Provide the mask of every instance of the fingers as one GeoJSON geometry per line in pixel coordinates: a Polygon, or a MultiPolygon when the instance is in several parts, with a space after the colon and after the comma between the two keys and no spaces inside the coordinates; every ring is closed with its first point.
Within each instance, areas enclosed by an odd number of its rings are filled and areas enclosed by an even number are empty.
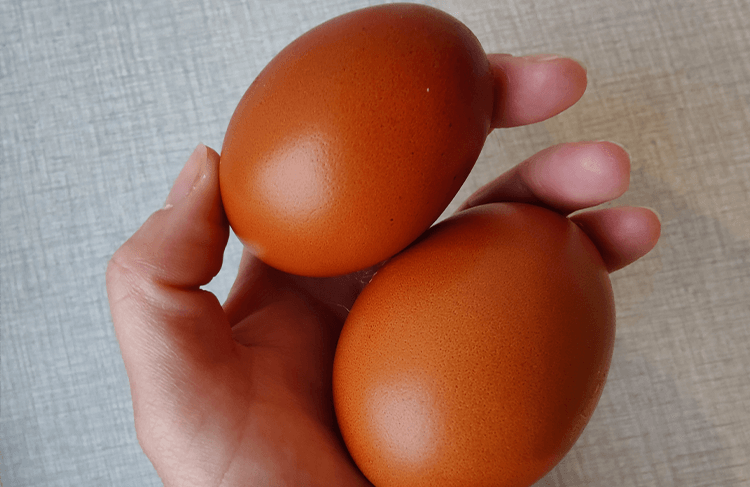
{"type": "Polygon", "coordinates": [[[218,185],[218,170],[219,156],[212,150],[200,145],[193,153],[174,184],[164,208],[154,213],[143,225],[113,256],[107,269],[107,288],[114,325],[128,373],[140,374],[143,370],[164,367],[164,361],[174,362],[184,358],[213,361],[214,355],[222,356],[231,344],[231,334],[221,307],[214,295],[199,289],[216,275],[221,267],[223,252],[228,239],[229,229],[221,204],[218,185]]]}
{"type": "MultiPolygon", "coordinates": [[[[566,215],[579,210],[613,200],[626,192],[629,182],[630,163],[627,153],[615,143],[590,143],[562,144],[538,153],[477,191],[460,207],[458,211],[486,203],[511,201],[532,203],[552,209],[566,215]]],[[[495,128],[520,126],[543,121],[567,109],[580,99],[586,89],[587,79],[586,70],[578,63],[571,59],[548,55],[517,57],[505,54],[488,54],[495,81],[495,102],[491,126],[495,128]]],[[[583,212],[571,217],[590,237],[597,246],[610,273],[626,266],[647,254],[657,244],[661,227],[657,214],[645,208],[624,207],[583,212]]]]}
{"type": "Polygon", "coordinates": [[[568,58],[544,55],[517,57],[506,54],[488,54],[495,81],[495,102],[491,126],[495,128],[520,126],[543,121],[567,109],[580,99],[585,91],[587,83],[587,72],[578,62],[568,58]]]}
{"type": "MultiPolygon", "coordinates": [[[[556,145],[536,154],[478,190],[457,211],[484,204],[498,202],[523,202],[545,207],[565,215],[610,201],[622,195],[627,189],[629,182],[630,163],[628,153],[617,144],[606,142],[584,142],[556,145]]],[[[610,273],[630,264],[647,254],[657,244],[661,227],[657,214],[645,208],[625,207],[583,211],[569,217],[587,233],[599,250],[610,273]]]]}
{"type": "Polygon", "coordinates": [[[621,196],[627,189],[629,184],[630,162],[627,152],[619,145],[609,142],[581,142],[561,144],[541,151],[478,190],[458,209],[461,210],[487,203],[510,201],[530,203],[549,208],[566,215],[575,211],[600,204],[621,196]]]}
{"type": "Polygon", "coordinates": [[[604,260],[609,272],[613,272],[634,262],[648,253],[656,244],[660,236],[661,226],[658,216],[651,209],[636,207],[620,207],[616,208],[584,211],[570,218],[593,240],[604,260]]]}

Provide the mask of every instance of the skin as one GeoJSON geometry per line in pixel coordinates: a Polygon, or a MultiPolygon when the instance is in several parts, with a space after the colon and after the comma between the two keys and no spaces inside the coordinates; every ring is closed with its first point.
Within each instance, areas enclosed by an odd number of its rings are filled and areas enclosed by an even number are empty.
{"type": "MultiPolygon", "coordinates": [[[[245,252],[233,287],[223,306],[212,293],[199,289],[218,273],[230,230],[221,203],[218,182],[219,155],[199,144],[178,177],[166,201],[111,258],[106,276],[112,318],[130,383],[137,436],[142,447],[166,486],[298,486],[371,486],[351,460],[337,430],[331,395],[331,373],[336,341],[349,308],[376,268],[337,278],[304,278],[277,272],[245,252]]],[[[630,264],[654,248],[660,233],[659,218],[649,209],[633,207],[585,210],[623,195],[628,186],[630,165],[627,153],[619,145],[607,142],[560,144],[536,154],[483,187],[466,201],[461,209],[489,202],[516,201],[538,204],[568,216],[585,230],[602,253],[610,273],[630,264]]],[[[572,106],[586,90],[586,72],[577,62],[567,58],[524,57],[490,54],[496,86],[493,128],[513,127],[542,121],[572,106]]]]}

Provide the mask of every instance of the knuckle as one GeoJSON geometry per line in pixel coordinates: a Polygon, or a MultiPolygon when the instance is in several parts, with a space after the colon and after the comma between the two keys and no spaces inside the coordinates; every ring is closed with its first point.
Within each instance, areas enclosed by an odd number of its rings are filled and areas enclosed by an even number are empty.
{"type": "Polygon", "coordinates": [[[134,269],[134,264],[131,257],[128,254],[126,244],[119,248],[112,256],[108,262],[105,274],[107,287],[112,290],[113,286],[121,285],[127,283],[132,283],[136,273],[134,269]]]}
{"type": "Polygon", "coordinates": [[[144,291],[150,288],[149,284],[153,277],[153,271],[147,263],[138,257],[138,253],[134,251],[130,243],[128,241],[114,253],[108,262],[105,274],[105,281],[111,305],[116,305],[122,301],[126,301],[132,298],[138,298],[149,294],[144,291]]]}

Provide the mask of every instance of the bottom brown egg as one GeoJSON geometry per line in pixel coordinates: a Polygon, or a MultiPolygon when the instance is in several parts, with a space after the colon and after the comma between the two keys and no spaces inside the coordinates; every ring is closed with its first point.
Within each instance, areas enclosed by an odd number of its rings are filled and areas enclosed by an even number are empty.
{"type": "Polygon", "coordinates": [[[529,486],[554,467],[570,449],[584,429],[601,395],[612,355],[615,332],[615,313],[612,289],[604,263],[594,244],[572,221],[554,212],[527,204],[504,203],[480,206],[460,213],[435,226],[381,268],[356,301],[341,333],[334,362],[333,387],[336,414],[344,441],[356,464],[376,487],[417,486],[529,486]]]}

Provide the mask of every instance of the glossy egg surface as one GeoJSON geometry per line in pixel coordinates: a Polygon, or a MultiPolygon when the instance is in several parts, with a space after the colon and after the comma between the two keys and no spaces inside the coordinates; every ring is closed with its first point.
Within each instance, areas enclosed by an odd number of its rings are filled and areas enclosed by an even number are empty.
{"type": "Polygon", "coordinates": [[[377,487],[414,486],[529,486],[550,470],[571,448],[590,418],[602,392],[611,359],[615,333],[615,311],[611,284],[602,258],[589,238],[569,219],[537,206],[507,203],[486,205],[464,211],[438,224],[379,270],[355,303],[342,331],[335,356],[333,383],[336,414],[345,443],[359,468],[377,487]]]}
{"type": "Polygon", "coordinates": [[[242,98],[228,126],[221,154],[220,183],[223,203],[232,228],[246,247],[268,264],[285,271],[303,275],[328,276],[356,271],[380,262],[406,247],[437,219],[466,179],[480,152],[489,131],[493,105],[493,86],[489,63],[479,41],[465,25],[440,10],[421,5],[395,4],[367,8],[339,16],[307,32],[280,52],[259,75],[242,98]]]}

